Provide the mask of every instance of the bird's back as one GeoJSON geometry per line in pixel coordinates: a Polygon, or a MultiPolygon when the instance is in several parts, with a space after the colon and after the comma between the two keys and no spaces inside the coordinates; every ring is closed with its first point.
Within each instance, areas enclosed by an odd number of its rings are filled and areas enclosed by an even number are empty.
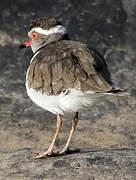
{"type": "Polygon", "coordinates": [[[60,41],[54,42],[43,47],[39,52],[34,58],[30,65],[27,80],[28,78],[29,86],[30,87],[37,90],[42,90],[43,93],[49,93],[47,94],[57,95],[64,91],[72,88],[83,91],[106,92],[108,92],[116,88],[112,82],[110,74],[108,71],[105,61],[98,53],[93,50],[89,50],[86,45],[76,41],[64,40],[60,41]]]}

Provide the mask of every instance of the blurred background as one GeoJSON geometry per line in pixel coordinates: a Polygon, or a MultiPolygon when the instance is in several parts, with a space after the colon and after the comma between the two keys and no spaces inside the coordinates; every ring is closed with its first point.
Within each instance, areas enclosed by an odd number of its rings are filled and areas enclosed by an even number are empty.
{"type": "MultiPolygon", "coordinates": [[[[113,78],[121,88],[132,90],[132,95],[124,97],[108,97],[101,100],[98,104],[94,106],[86,113],[81,113],[79,122],[71,144],[72,148],[136,148],[136,95],[135,91],[136,81],[136,13],[136,1],[134,0],[86,0],[12,0],[4,0],[0,5],[0,151],[12,151],[25,148],[42,149],[46,149],[51,141],[56,127],[56,116],[36,106],[27,96],[25,88],[25,74],[29,64],[32,55],[31,48],[19,49],[19,45],[28,39],[27,32],[30,21],[35,18],[44,16],[55,17],[65,25],[70,35],[71,39],[79,40],[98,50],[105,58],[113,78]]],[[[64,119],[63,123],[63,127],[59,136],[56,142],[56,148],[62,148],[66,140],[69,131],[71,127],[71,119],[64,119]]]]}

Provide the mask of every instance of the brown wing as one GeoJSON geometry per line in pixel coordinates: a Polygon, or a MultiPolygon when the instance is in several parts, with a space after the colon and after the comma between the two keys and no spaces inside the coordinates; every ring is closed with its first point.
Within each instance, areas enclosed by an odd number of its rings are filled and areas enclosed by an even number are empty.
{"type": "Polygon", "coordinates": [[[54,43],[43,48],[39,54],[35,57],[30,65],[28,75],[29,88],[33,88],[37,90],[41,90],[43,94],[44,93],[48,93],[50,95],[57,95],[66,90],[71,88],[75,88],[84,91],[106,92],[111,91],[114,87],[112,82],[105,62],[99,54],[94,51],[90,52],[86,45],[82,44],[78,42],[68,41],[61,41],[56,43],[54,43]]]}
{"type": "Polygon", "coordinates": [[[92,90],[90,91],[101,92],[108,92],[112,90],[112,89],[116,89],[116,88],[113,83],[111,79],[111,76],[107,68],[106,62],[105,61],[103,57],[94,49],[89,50],[86,45],[82,44],[81,43],[81,47],[77,49],[74,53],[74,56],[78,59],[79,63],[84,70],[87,74],[87,78],[86,81],[81,81],[82,86],[82,90],[85,91],[92,90]]]}

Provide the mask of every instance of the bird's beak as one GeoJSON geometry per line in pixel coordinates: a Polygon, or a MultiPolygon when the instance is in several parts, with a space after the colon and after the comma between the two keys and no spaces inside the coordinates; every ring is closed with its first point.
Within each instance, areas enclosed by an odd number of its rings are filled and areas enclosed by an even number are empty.
{"type": "Polygon", "coordinates": [[[29,40],[24,43],[24,44],[26,47],[31,46],[31,41],[29,40]]]}
{"type": "Polygon", "coordinates": [[[22,43],[20,46],[20,48],[23,48],[31,46],[31,40],[26,41],[23,45],[22,43]]]}

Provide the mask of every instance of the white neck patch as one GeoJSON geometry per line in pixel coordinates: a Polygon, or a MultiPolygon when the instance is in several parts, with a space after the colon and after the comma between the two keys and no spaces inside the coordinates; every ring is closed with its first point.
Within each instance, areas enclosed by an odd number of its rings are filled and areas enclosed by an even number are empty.
{"type": "Polygon", "coordinates": [[[65,34],[67,34],[66,28],[65,27],[61,25],[58,25],[48,30],[45,30],[41,28],[37,27],[32,29],[31,32],[33,32],[34,31],[39,33],[40,34],[48,35],[56,33],[65,34]]]}

